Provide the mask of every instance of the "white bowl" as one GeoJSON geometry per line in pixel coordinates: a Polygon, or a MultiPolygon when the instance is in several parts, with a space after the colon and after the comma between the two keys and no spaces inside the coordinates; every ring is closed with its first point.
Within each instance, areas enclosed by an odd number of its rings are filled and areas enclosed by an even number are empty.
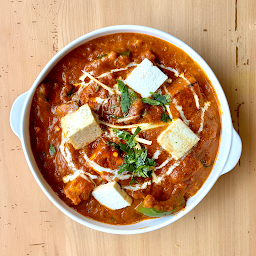
{"type": "Polygon", "coordinates": [[[92,32],[80,37],[69,44],[53,57],[43,69],[33,84],[29,91],[24,93],[17,98],[13,104],[11,111],[10,118],[11,127],[14,133],[20,138],[22,146],[27,162],[34,177],[41,188],[54,205],[58,207],[61,211],[74,220],[88,227],[104,232],[118,234],[136,234],[143,233],[158,229],[167,225],[177,220],[186,214],[196,206],[205,196],[209,191],[220,176],[234,168],[240,157],[242,148],[241,139],[232,126],[232,122],[229,107],[226,98],[219,82],[213,72],[204,60],[190,47],[178,39],[166,33],[153,28],[131,25],[122,25],[103,28],[92,32]],[[144,221],[135,224],[122,226],[105,224],[92,220],[81,215],[66,205],[54,192],[45,180],[40,172],[34,159],[30,144],[29,125],[29,118],[32,99],[37,86],[42,82],[49,72],[57,63],[61,59],[69,52],[86,42],[95,38],[106,35],[123,32],[127,32],[147,34],[162,39],[171,43],[185,51],[190,57],[200,65],[207,75],[216,91],[220,105],[222,126],[221,141],[217,160],[211,173],[202,187],[195,195],[188,200],[185,209],[173,215],[144,221]]]}

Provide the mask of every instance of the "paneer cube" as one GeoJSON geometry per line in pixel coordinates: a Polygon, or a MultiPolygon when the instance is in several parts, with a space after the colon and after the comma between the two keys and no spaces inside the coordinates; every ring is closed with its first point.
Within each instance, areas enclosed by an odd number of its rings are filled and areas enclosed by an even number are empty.
{"type": "Polygon", "coordinates": [[[124,208],[131,205],[132,204],[132,200],[126,193],[119,185],[115,180],[114,182],[110,182],[106,184],[100,185],[93,190],[92,194],[97,201],[101,204],[105,206],[110,209],[115,210],[119,209],[124,208]]]}
{"type": "Polygon", "coordinates": [[[78,110],[65,116],[61,118],[61,124],[63,131],[64,135],[66,136],[68,140],[76,149],[80,149],[97,139],[97,138],[101,136],[102,132],[102,131],[99,125],[95,119],[90,108],[87,103],[86,105],[81,106],[78,110]]]}
{"type": "Polygon", "coordinates": [[[152,65],[154,64],[150,61],[151,60],[145,59],[132,71],[132,73],[126,78],[125,83],[135,91],[139,93],[143,97],[148,97],[150,96],[150,92],[154,93],[164,82],[168,77],[157,67],[152,65]]]}
{"type": "Polygon", "coordinates": [[[166,130],[165,130],[158,136],[157,140],[160,145],[167,151],[177,160],[179,159],[191,149],[199,140],[199,139],[196,134],[194,134],[192,130],[180,119],[176,119],[176,120],[172,122],[166,130]]]}

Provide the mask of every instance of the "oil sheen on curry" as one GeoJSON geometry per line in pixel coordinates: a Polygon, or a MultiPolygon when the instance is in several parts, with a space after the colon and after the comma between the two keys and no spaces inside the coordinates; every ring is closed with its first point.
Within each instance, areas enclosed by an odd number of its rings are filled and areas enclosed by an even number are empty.
{"type": "Polygon", "coordinates": [[[120,33],[97,38],[80,46],[65,56],[53,69],[35,91],[30,114],[30,133],[32,150],[39,169],[46,180],[55,192],[67,205],[86,217],[105,223],[117,225],[132,224],[143,220],[172,214],[183,209],[186,205],[186,201],[198,191],[207,178],[213,167],[218,151],[221,131],[220,112],[216,94],[209,80],[199,65],[180,49],[167,42],[148,35],[128,33],[120,33]]]}

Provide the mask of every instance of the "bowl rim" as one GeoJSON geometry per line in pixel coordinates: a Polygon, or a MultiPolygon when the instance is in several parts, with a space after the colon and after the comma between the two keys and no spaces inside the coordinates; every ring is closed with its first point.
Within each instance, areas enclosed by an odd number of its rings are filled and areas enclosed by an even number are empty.
{"type": "MultiPolygon", "coordinates": [[[[56,207],[72,219],[81,224],[96,230],[114,234],[138,234],[156,230],[168,225],[184,216],[196,206],[207,194],[213,186],[219,177],[227,161],[231,146],[232,138],[232,130],[233,128],[228,103],[223,90],[218,80],[212,70],[199,54],[182,41],[167,33],[153,28],[135,25],[117,25],[103,28],[90,32],[72,41],[56,54],[44,67],[34,82],[27,94],[23,107],[21,115],[21,134],[20,138],[24,154],[31,171],[38,184],[45,194],[56,207]],[[125,225],[123,226],[118,225],[102,224],[101,222],[95,221],[81,215],[69,207],[54,194],[52,194],[52,189],[44,179],[37,166],[32,153],[31,157],[30,137],[28,133],[29,117],[32,99],[36,88],[49,72],[57,63],[61,59],[69,52],[86,42],[98,37],[116,33],[138,33],[151,35],[164,40],[173,44],[188,54],[192,59],[198,63],[210,80],[218,98],[222,118],[221,138],[218,155],[213,169],[207,179],[197,193],[192,198],[191,204],[187,204],[184,210],[179,212],[174,215],[158,218],[162,220],[157,224],[133,229],[132,226],[139,226],[136,224],[125,225]],[[225,127],[225,135],[222,128],[225,127]],[[129,226],[130,229],[124,229],[129,226]]],[[[149,221],[143,221],[139,223],[148,222],[149,221]]],[[[191,200],[190,198],[187,203],[191,200]]]]}

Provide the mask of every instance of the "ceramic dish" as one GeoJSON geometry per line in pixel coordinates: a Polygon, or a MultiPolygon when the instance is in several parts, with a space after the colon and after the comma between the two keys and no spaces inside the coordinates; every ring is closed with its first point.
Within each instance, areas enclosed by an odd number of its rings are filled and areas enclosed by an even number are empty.
{"type": "Polygon", "coordinates": [[[29,91],[19,96],[14,102],[11,110],[10,121],[13,132],[20,138],[26,159],[32,173],[38,184],[54,205],[58,207],[61,211],[74,220],[86,226],[103,232],[119,234],[136,234],[143,233],[158,229],[167,225],[177,220],[186,214],[196,206],[206,195],[221,175],[231,170],[235,166],[239,159],[241,154],[242,146],[240,138],[232,126],[232,122],[230,112],[226,98],[220,84],[213,72],[207,64],[194,50],[178,39],[164,32],[152,28],[132,25],[122,25],[120,26],[106,27],[87,34],[73,41],[65,47],[51,59],[41,72],[33,84],[29,91]],[[199,191],[192,197],[187,202],[185,209],[173,215],[154,219],[146,220],[135,224],[122,226],[116,226],[102,223],[86,218],[67,206],[54,192],[45,180],[40,172],[34,159],[30,144],[29,125],[29,118],[32,99],[36,88],[44,79],[50,71],[57,63],[61,59],[68,53],[77,47],[88,41],[101,36],[117,33],[127,33],[125,32],[139,33],[154,36],[169,42],[185,51],[190,57],[200,65],[210,80],[216,92],[220,105],[222,126],[221,141],[218,156],[213,169],[206,181],[199,191]]]}

